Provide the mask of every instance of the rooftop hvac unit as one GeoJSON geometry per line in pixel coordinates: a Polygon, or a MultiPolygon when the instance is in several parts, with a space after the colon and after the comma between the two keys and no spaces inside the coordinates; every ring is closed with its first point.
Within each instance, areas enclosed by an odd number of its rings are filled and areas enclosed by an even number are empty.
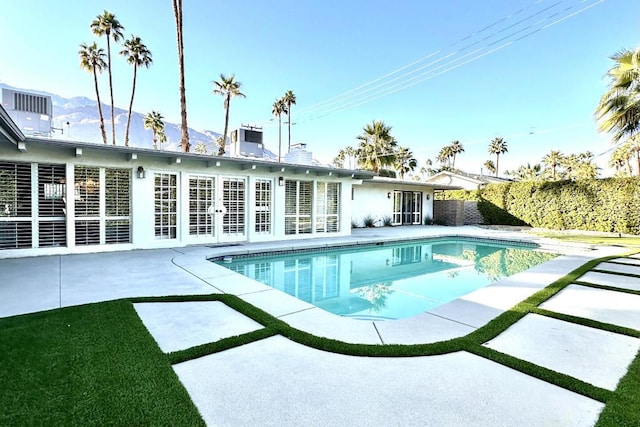
{"type": "Polygon", "coordinates": [[[50,96],[46,96],[2,88],[2,104],[9,115],[23,133],[28,135],[51,136],[52,126],[52,100],[50,96]]]}
{"type": "Polygon", "coordinates": [[[262,128],[244,125],[237,129],[231,132],[231,142],[230,153],[235,156],[263,158],[264,154],[263,137],[262,128]]]}

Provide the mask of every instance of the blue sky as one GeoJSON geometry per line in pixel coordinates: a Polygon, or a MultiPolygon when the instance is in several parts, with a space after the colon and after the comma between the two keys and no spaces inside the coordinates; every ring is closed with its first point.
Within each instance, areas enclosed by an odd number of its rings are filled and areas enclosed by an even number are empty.
{"type": "MultiPolygon", "coordinates": [[[[232,2],[184,0],[184,33],[188,118],[190,127],[222,131],[224,123],[222,97],[211,95],[211,82],[221,74],[235,73],[247,98],[232,100],[230,126],[249,123],[264,125],[266,147],[277,153],[277,127],[271,116],[272,103],[291,88],[299,100],[293,111],[292,142],[305,142],[316,158],[330,163],[340,148],[354,144],[363,126],[376,118],[391,126],[399,143],[410,148],[421,163],[436,156],[440,148],[457,138],[467,148],[455,165],[475,173],[488,158],[488,142],[497,135],[506,138],[510,152],[500,158],[500,171],[538,160],[552,149],[573,153],[589,150],[599,155],[610,148],[607,135],[599,135],[592,114],[608,82],[604,75],[611,65],[609,56],[622,48],[640,46],[640,0],[452,0],[446,1],[312,0],[239,0],[232,2]]],[[[128,35],[137,34],[153,53],[154,65],[139,72],[134,109],[143,113],[157,109],[170,121],[179,122],[178,79],[174,20],[171,0],[63,1],[22,0],[3,4],[0,22],[1,81],[15,86],[48,91],[62,95],[95,97],[91,76],[79,68],[77,53],[79,43],[96,41],[106,48],[105,39],[95,39],[88,26],[104,8],[116,14],[128,35]]],[[[130,97],[132,71],[122,57],[114,56],[115,105],[126,108],[130,97]]],[[[106,73],[100,78],[101,97],[108,101],[108,83],[106,73]]],[[[598,163],[605,166],[609,156],[598,157],[598,163]]]]}

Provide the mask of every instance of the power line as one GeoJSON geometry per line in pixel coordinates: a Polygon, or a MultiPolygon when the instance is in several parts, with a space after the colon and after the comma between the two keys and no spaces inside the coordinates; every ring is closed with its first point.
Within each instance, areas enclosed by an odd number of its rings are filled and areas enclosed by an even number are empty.
{"type": "MultiPolygon", "coordinates": [[[[299,111],[302,116],[297,121],[302,122],[314,120],[339,112],[354,108],[382,97],[390,95],[441,75],[509,46],[514,43],[581,13],[607,0],[599,0],[570,14],[554,20],[545,25],[539,26],[575,8],[577,4],[566,7],[562,10],[515,31],[478,49],[457,58],[455,56],[468,49],[494,37],[557,6],[561,1],[556,2],[549,6],[530,14],[522,19],[485,37],[480,41],[474,42],[416,69],[407,72],[372,87],[370,86],[431,57],[442,51],[436,51],[385,75],[313,106],[299,111]],[[486,49],[532,28],[528,33],[483,52],[486,49]],[[455,57],[437,67],[433,66],[451,57],[455,57]],[[422,70],[426,70],[416,76],[406,78],[422,70]],[[459,62],[470,55],[471,59],[459,62]],[[405,80],[394,84],[390,84],[401,79],[405,80]],[[434,72],[443,68],[441,72],[434,72]]],[[[457,46],[462,40],[467,40],[519,14],[544,0],[539,0],[513,14],[503,18],[464,38],[452,44],[457,46]]]]}

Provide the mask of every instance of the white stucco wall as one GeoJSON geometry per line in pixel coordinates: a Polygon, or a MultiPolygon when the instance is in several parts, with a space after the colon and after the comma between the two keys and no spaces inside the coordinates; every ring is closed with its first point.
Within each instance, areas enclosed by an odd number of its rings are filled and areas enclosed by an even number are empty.
{"type": "Polygon", "coordinates": [[[372,216],[376,222],[376,226],[380,226],[384,225],[384,218],[393,216],[393,191],[418,191],[422,192],[422,224],[426,216],[433,218],[433,186],[429,185],[404,184],[401,180],[395,183],[391,182],[385,182],[365,181],[360,185],[354,185],[354,196],[351,202],[352,211],[351,214],[351,220],[361,226],[363,219],[367,216],[372,216]],[[391,198],[387,197],[391,192],[391,198]]]}
{"type": "Polygon", "coordinates": [[[75,223],[73,200],[67,202],[67,247],[0,250],[0,258],[5,257],[153,248],[177,247],[192,244],[211,244],[230,241],[253,242],[347,235],[351,234],[351,177],[337,177],[335,172],[314,170],[304,173],[286,165],[270,164],[259,164],[252,169],[250,159],[246,164],[217,162],[215,157],[200,156],[196,158],[175,153],[170,158],[159,156],[148,150],[138,151],[136,159],[130,159],[135,150],[111,150],[104,146],[90,147],[83,146],[80,153],[74,146],[27,142],[27,152],[20,152],[12,144],[0,144],[0,160],[9,162],[65,164],[67,175],[67,188],[73,188],[73,174],[75,165],[131,169],[131,243],[123,244],[75,246],[73,235],[75,223]],[[193,175],[215,177],[217,182],[224,177],[241,178],[245,180],[245,234],[224,237],[220,235],[201,237],[189,235],[189,177],[193,175]],[[338,232],[318,233],[314,229],[312,234],[285,235],[284,224],[285,186],[279,185],[279,177],[292,180],[341,183],[340,228],[338,232]],[[154,173],[173,173],[177,175],[178,210],[177,221],[177,239],[157,239],[154,232],[155,202],[154,173]],[[272,219],[270,232],[265,234],[255,232],[255,187],[256,179],[270,180],[272,184],[272,219]],[[137,178],[136,171],[140,165],[144,168],[146,175],[143,179],[137,178]]]}

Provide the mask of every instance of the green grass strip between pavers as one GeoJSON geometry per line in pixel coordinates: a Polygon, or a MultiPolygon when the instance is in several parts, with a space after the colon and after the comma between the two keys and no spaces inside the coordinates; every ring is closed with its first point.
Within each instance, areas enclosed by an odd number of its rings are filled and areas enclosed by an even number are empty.
{"type": "Polygon", "coordinates": [[[611,286],[592,283],[578,280],[572,283],[574,284],[597,289],[607,290],[629,294],[640,295],[640,290],[636,290],[611,286]]]}

